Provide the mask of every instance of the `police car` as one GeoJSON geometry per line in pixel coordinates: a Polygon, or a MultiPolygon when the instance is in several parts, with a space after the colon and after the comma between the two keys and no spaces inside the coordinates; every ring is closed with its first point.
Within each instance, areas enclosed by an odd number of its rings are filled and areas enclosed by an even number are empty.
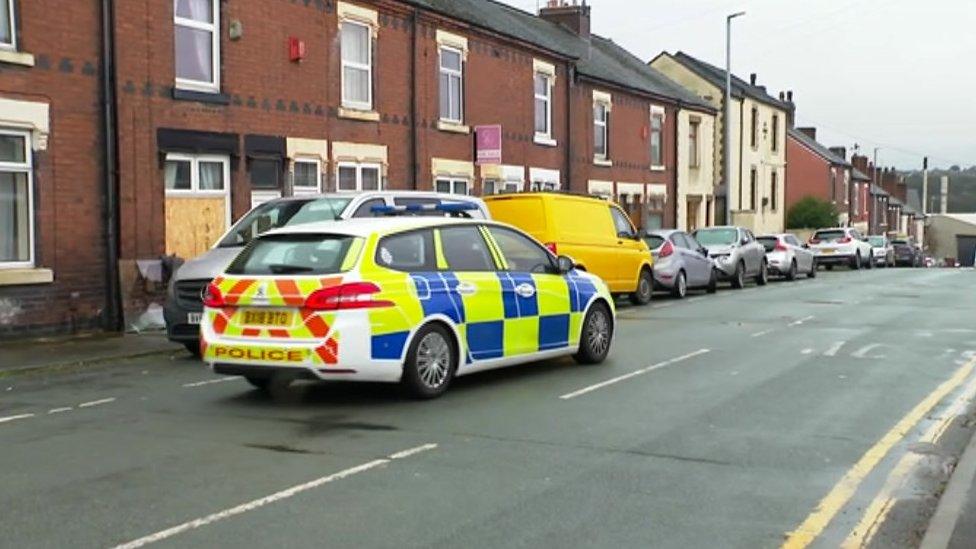
{"type": "Polygon", "coordinates": [[[305,379],[399,382],[416,397],[431,398],[443,394],[455,376],[570,354],[580,363],[600,363],[607,357],[613,337],[616,310],[607,287],[598,277],[575,269],[570,257],[557,257],[525,233],[506,225],[485,220],[403,216],[316,223],[273,230],[254,240],[206,289],[201,334],[201,355],[216,373],[243,376],[256,387],[267,388],[274,379],[305,379]]]}

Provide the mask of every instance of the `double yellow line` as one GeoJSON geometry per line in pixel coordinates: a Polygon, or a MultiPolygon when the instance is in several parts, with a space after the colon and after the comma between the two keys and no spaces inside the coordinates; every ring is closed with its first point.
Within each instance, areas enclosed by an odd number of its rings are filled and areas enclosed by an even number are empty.
{"type": "Polygon", "coordinates": [[[866,452],[819,503],[815,509],[794,531],[790,532],[782,546],[783,549],[799,549],[807,547],[824,531],[830,522],[851,499],[862,482],[874,469],[896,444],[900,442],[937,404],[966,381],[976,367],[976,358],[973,358],[955,372],[952,377],[944,382],[919,403],[866,452]]]}

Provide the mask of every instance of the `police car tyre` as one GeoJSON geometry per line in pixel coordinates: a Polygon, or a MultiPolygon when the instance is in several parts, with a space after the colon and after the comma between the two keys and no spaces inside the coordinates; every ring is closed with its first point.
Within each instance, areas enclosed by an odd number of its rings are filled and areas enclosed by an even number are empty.
{"type": "Polygon", "coordinates": [[[717,293],[718,276],[718,272],[713,268],[711,272],[711,277],[708,285],[706,289],[707,293],[712,294],[717,293]]]}
{"type": "Polygon", "coordinates": [[[414,337],[407,354],[402,379],[402,383],[406,391],[413,397],[423,399],[436,398],[445,392],[453,379],[458,361],[458,352],[452,334],[442,325],[434,323],[422,327],[414,337]]]}
{"type": "Polygon", "coordinates": [[[184,342],[183,344],[188,352],[196,359],[202,358],[202,355],[199,341],[194,341],[190,342],[184,342]]]}
{"type": "Polygon", "coordinates": [[[653,292],[653,278],[649,269],[643,268],[639,276],[636,291],[630,294],[631,302],[635,305],[646,305],[651,301],[653,292]]]}
{"type": "Polygon", "coordinates": [[[598,364],[604,361],[608,354],[613,333],[613,321],[609,308],[602,302],[593,303],[584,319],[578,352],[574,355],[574,359],[580,364],[598,364]]]}
{"type": "Polygon", "coordinates": [[[273,378],[265,376],[245,376],[246,381],[256,388],[263,390],[268,390],[272,384],[273,378]]]}

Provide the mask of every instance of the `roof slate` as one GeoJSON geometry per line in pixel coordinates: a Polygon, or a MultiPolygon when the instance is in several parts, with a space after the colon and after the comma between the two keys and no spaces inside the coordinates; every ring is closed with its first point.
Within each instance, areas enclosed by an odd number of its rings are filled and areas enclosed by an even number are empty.
{"type": "MultiPolygon", "coordinates": [[[[733,74],[731,80],[731,91],[733,96],[739,98],[746,97],[783,110],[789,110],[793,107],[788,103],[780,100],[768,94],[763,87],[752,85],[733,74]]],[[[691,56],[679,50],[672,57],[702,77],[721,89],[725,89],[725,70],[691,56]]]]}
{"type": "Polygon", "coordinates": [[[829,149],[813,139],[803,132],[795,128],[788,128],[787,132],[790,137],[796,140],[832,164],[847,167],[853,167],[850,163],[844,159],[838,156],[829,149]]]}
{"type": "Polygon", "coordinates": [[[582,38],[567,28],[533,14],[493,0],[403,0],[408,3],[538,47],[574,61],[578,72],[589,77],[646,94],[670,99],[711,112],[715,111],[707,102],[674,82],[610,40],[594,34],[589,40],[582,38]]]}

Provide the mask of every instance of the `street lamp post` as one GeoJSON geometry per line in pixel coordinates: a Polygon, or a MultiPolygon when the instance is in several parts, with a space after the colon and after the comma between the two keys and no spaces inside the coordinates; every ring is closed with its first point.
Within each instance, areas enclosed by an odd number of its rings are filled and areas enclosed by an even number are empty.
{"type": "Polygon", "coordinates": [[[723,148],[724,176],[726,189],[725,210],[725,225],[732,225],[732,203],[731,190],[732,186],[731,171],[732,167],[731,158],[731,119],[732,115],[731,100],[731,28],[733,19],[745,15],[744,10],[727,16],[726,41],[726,77],[724,115],[724,141],[723,148]]]}

